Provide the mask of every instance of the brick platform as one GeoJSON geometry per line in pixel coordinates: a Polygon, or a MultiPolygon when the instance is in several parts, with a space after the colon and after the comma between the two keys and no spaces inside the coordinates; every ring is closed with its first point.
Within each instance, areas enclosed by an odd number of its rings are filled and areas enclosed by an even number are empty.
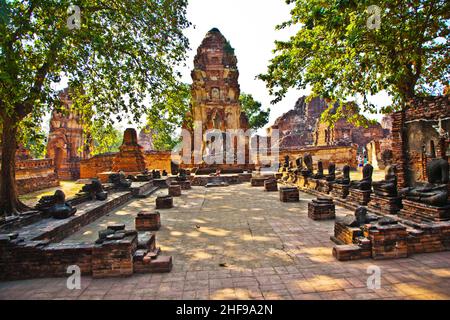
{"type": "Polygon", "coordinates": [[[182,191],[181,190],[181,186],[179,185],[170,185],[168,191],[170,196],[174,197],[178,197],[181,196],[182,191]]]}
{"type": "Polygon", "coordinates": [[[168,209],[173,208],[173,197],[171,196],[160,196],[155,199],[156,204],[156,209],[168,209]]]}
{"type": "Polygon", "coordinates": [[[250,182],[252,177],[252,173],[239,173],[238,175],[240,182],[250,182]]]}
{"type": "Polygon", "coordinates": [[[401,207],[402,199],[399,197],[382,197],[375,194],[370,195],[370,202],[368,203],[368,207],[371,211],[384,215],[394,215],[398,213],[400,211],[401,207]]]}
{"type": "Polygon", "coordinates": [[[336,217],[335,212],[335,206],[332,199],[330,198],[326,198],[318,197],[317,200],[312,200],[312,201],[308,203],[308,217],[314,220],[326,220],[333,219],[336,217]]]}
{"type": "Polygon", "coordinates": [[[406,258],[408,255],[407,235],[406,227],[399,224],[380,225],[379,223],[374,227],[373,225],[368,228],[367,224],[364,228],[364,233],[370,240],[372,247],[372,259],[383,259],[406,258]]]}
{"type": "Polygon", "coordinates": [[[399,216],[403,218],[418,222],[427,221],[433,221],[437,222],[450,220],[450,206],[442,207],[435,207],[424,204],[418,202],[407,200],[402,200],[403,207],[400,211],[399,216]]]}
{"type": "Polygon", "coordinates": [[[284,188],[280,188],[279,193],[281,202],[298,202],[299,200],[299,190],[295,187],[282,187],[284,188]]]}
{"type": "Polygon", "coordinates": [[[272,179],[264,181],[264,185],[265,191],[272,192],[278,191],[278,185],[276,180],[275,179],[272,179]]]}
{"type": "Polygon", "coordinates": [[[252,177],[250,183],[251,181],[251,186],[256,187],[263,187],[266,180],[267,180],[271,177],[252,177]]]}
{"type": "Polygon", "coordinates": [[[185,181],[180,181],[172,180],[170,184],[171,185],[177,185],[181,186],[181,189],[184,190],[188,190],[192,188],[191,186],[191,182],[187,180],[185,181]]]}
{"type": "Polygon", "coordinates": [[[349,193],[349,185],[346,185],[335,183],[334,182],[333,187],[330,193],[332,196],[343,199],[346,199],[349,193]]]}
{"type": "Polygon", "coordinates": [[[135,219],[135,229],[138,231],[154,231],[159,230],[161,226],[160,213],[157,211],[153,212],[141,211],[141,213],[140,211],[135,219]]]}
{"type": "Polygon", "coordinates": [[[350,188],[349,190],[349,194],[347,198],[347,200],[356,204],[365,206],[369,203],[371,194],[371,190],[364,191],[350,188]]]}

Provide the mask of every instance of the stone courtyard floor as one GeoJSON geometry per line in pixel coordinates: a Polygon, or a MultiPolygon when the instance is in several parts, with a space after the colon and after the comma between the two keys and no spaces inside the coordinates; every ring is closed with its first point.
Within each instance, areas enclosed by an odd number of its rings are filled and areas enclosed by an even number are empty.
{"type": "MultiPolygon", "coordinates": [[[[219,188],[195,187],[174,200],[175,208],[161,211],[162,228],[157,232],[157,245],[161,247],[164,255],[173,255],[174,267],[170,273],[138,275],[126,278],[93,279],[89,277],[81,277],[81,290],[66,289],[66,278],[37,279],[7,282],[0,282],[0,299],[450,299],[450,252],[414,255],[406,259],[388,260],[363,260],[347,262],[336,261],[332,255],[333,242],[329,239],[333,233],[334,221],[312,221],[307,216],[307,202],[314,197],[301,192],[301,203],[280,203],[277,192],[268,194],[260,188],[245,184],[219,188]],[[371,266],[381,267],[381,289],[367,289],[367,269],[371,266]]],[[[150,210],[154,208],[154,199],[157,194],[166,194],[168,190],[161,190],[152,197],[134,201],[100,219],[63,241],[94,241],[97,237],[97,231],[112,222],[126,223],[127,228],[134,228],[134,217],[141,210],[150,210]]],[[[338,216],[353,213],[345,209],[336,207],[338,216]]]]}

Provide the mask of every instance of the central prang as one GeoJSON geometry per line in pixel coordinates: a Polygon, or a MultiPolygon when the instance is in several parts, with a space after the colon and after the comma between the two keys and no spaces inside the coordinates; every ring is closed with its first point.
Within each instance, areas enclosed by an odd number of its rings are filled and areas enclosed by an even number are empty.
{"type": "Polygon", "coordinates": [[[198,49],[194,61],[194,69],[191,74],[192,78],[192,92],[191,111],[186,116],[183,127],[189,131],[191,136],[190,146],[186,149],[191,151],[191,164],[184,162],[181,167],[188,168],[199,168],[201,173],[210,173],[216,170],[235,172],[241,172],[245,169],[251,169],[249,165],[249,136],[244,134],[249,128],[247,116],[242,112],[239,100],[240,94],[240,87],[238,81],[239,74],[237,66],[237,59],[233,49],[230,44],[217,28],[213,28],[206,35],[198,49]],[[201,143],[199,137],[201,133],[201,143]]]}

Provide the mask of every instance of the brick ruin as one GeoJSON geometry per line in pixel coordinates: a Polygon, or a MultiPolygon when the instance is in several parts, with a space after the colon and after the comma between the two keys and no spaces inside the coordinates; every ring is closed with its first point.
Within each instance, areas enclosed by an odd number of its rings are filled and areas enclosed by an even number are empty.
{"type": "Polygon", "coordinates": [[[80,117],[71,111],[72,102],[70,98],[70,93],[68,87],[60,92],[59,96],[63,106],[62,111],[54,110],[51,117],[50,124],[50,128],[47,146],[47,158],[53,159],[57,174],[60,180],[75,180],[80,178],[80,160],[90,157],[90,147],[85,141],[86,139],[80,117]]]}
{"type": "MultiPolygon", "coordinates": [[[[350,146],[354,143],[360,149],[364,147],[373,140],[377,141],[388,138],[389,134],[389,128],[384,128],[379,123],[371,124],[367,127],[357,127],[344,119],[339,119],[332,128],[327,124],[320,121],[320,118],[323,112],[328,109],[329,103],[324,99],[316,97],[307,102],[307,98],[303,95],[296,103],[293,109],[284,114],[278,118],[268,131],[269,137],[274,129],[279,129],[279,145],[281,149],[297,149],[309,146],[315,146],[319,147],[330,146],[350,146]]],[[[339,105],[335,104],[334,109],[339,105]]]]}
{"type": "Polygon", "coordinates": [[[106,182],[104,173],[123,171],[132,175],[146,170],[150,171],[154,170],[165,171],[169,173],[172,171],[172,160],[170,151],[150,151],[144,152],[143,148],[138,142],[135,129],[127,129],[124,135],[124,139],[119,152],[100,154],[84,160],[80,161],[80,179],[99,178],[106,182]]]}
{"type": "Polygon", "coordinates": [[[418,98],[410,102],[407,109],[393,114],[392,132],[394,160],[398,167],[398,187],[411,186],[417,182],[427,180],[426,166],[432,158],[443,157],[448,160],[450,155],[449,142],[450,122],[450,96],[446,96],[418,98]],[[440,131],[447,132],[446,137],[441,135],[440,131]]]}
{"type": "MultiPolygon", "coordinates": [[[[16,155],[15,171],[16,177],[16,181],[19,195],[23,195],[29,193],[41,190],[47,188],[59,186],[59,180],[55,170],[53,159],[32,159],[29,151],[20,143],[17,148],[16,155]]],[[[0,142],[0,160],[1,158],[1,140],[0,142]]]]}
{"type": "Polygon", "coordinates": [[[191,87],[192,95],[191,109],[185,120],[184,128],[191,130],[191,142],[184,141],[192,159],[191,163],[182,163],[182,167],[187,168],[194,166],[201,168],[206,168],[210,166],[204,162],[199,164],[194,163],[195,155],[219,157],[224,160],[216,162],[222,170],[241,171],[247,168],[251,168],[248,149],[249,141],[248,137],[233,138],[226,133],[227,129],[236,130],[241,129],[245,132],[249,128],[247,116],[242,112],[239,100],[240,94],[240,87],[238,82],[239,72],[237,66],[237,59],[233,49],[228,41],[217,28],[213,28],[206,35],[198,49],[194,61],[194,69],[191,74],[193,82],[191,87]],[[231,164],[222,166],[230,156],[234,159],[239,155],[235,152],[230,155],[225,151],[226,141],[232,139],[235,150],[238,143],[237,139],[245,139],[245,165],[237,164],[236,160],[231,164]],[[207,130],[220,130],[224,144],[224,150],[211,150],[216,134],[207,135],[207,130]],[[194,124],[201,124],[202,140],[198,145],[194,144],[194,132],[189,126],[190,121],[194,124]]]}
{"type": "MultiPolygon", "coordinates": [[[[392,114],[392,149],[394,166],[387,167],[385,180],[376,183],[371,180],[372,168],[369,164],[365,169],[363,179],[359,181],[353,181],[349,178],[329,178],[324,174],[320,177],[304,167],[297,167],[291,161],[288,167],[280,169],[280,178],[278,182],[317,196],[322,200],[325,195],[341,206],[355,211],[355,215],[336,218],[335,233],[332,239],[337,245],[333,249],[333,255],[340,261],[370,258],[377,259],[403,258],[415,253],[450,251],[450,196],[445,204],[440,200],[426,200],[435,202],[428,202],[407,199],[404,187],[426,187],[428,191],[450,189],[450,182],[446,186],[438,183],[429,184],[427,167],[430,163],[439,164],[439,173],[445,178],[445,162],[449,162],[450,104],[449,96],[416,98],[409,102],[405,110],[392,114]]],[[[316,215],[317,201],[309,203],[309,214],[313,219],[316,215]]]]}

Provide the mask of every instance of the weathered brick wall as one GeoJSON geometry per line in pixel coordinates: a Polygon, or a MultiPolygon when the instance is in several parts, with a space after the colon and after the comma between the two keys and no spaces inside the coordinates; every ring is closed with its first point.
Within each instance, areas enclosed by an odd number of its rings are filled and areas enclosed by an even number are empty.
{"type": "Polygon", "coordinates": [[[20,195],[36,191],[55,186],[59,186],[59,182],[52,159],[41,159],[33,160],[24,160],[16,161],[16,179],[18,190],[20,195]]]}
{"type": "Polygon", "coordinates": [[[80,163],[80,178],[82,179],[93,178],[98,177],[98,174],[104,172],[108,172],[112,170],[113,159],[116,153],[106,153],[104,154],[100,154],[86,160],[82,160],[80,163]]]}
{"type": "Polygon", "coordinates": [[[170,173],[171,171],[171,152],[169,151],[149,151],[144,154],[145,159],[146,167],[149,170],[165,170],[170,173]]]}
{"type": "Polygon", "coordinates": [[[450,132],[450,96],[417,98],[409,102],[405,111],[396,112],[392,116],[393,120],[392,137],[393,141],[392,148],[394,156],[394,162],[398,167],[398,183],[400,188],[408,185],[412,185],[417,181],[424,181],[427,179],[426,172],[426,166],[430,158],[431,141],[433,141],[437,157],[448,156],[450,152],[447,139],[446,146],[441,146],[439,142],[439,135],[437,130],[439,126],[439,119],[441,119],[440,127],[446,132],[450,132]]]}
{"type": "MultiPolygon", "coordinates": [[[[112,171],[113,165],[113,160],[117,153],[109,153],[97,155],[91,158],[80,162],[80,178],[82,179],[98,177],[99,173],[112,171]]],[[[144,157],[146,169],[150,170],[156,169],[161,170],[165,170],[170,173],[171,171],[171,152],[167,151],[151,151],[145,153],[144,157]]]]}

